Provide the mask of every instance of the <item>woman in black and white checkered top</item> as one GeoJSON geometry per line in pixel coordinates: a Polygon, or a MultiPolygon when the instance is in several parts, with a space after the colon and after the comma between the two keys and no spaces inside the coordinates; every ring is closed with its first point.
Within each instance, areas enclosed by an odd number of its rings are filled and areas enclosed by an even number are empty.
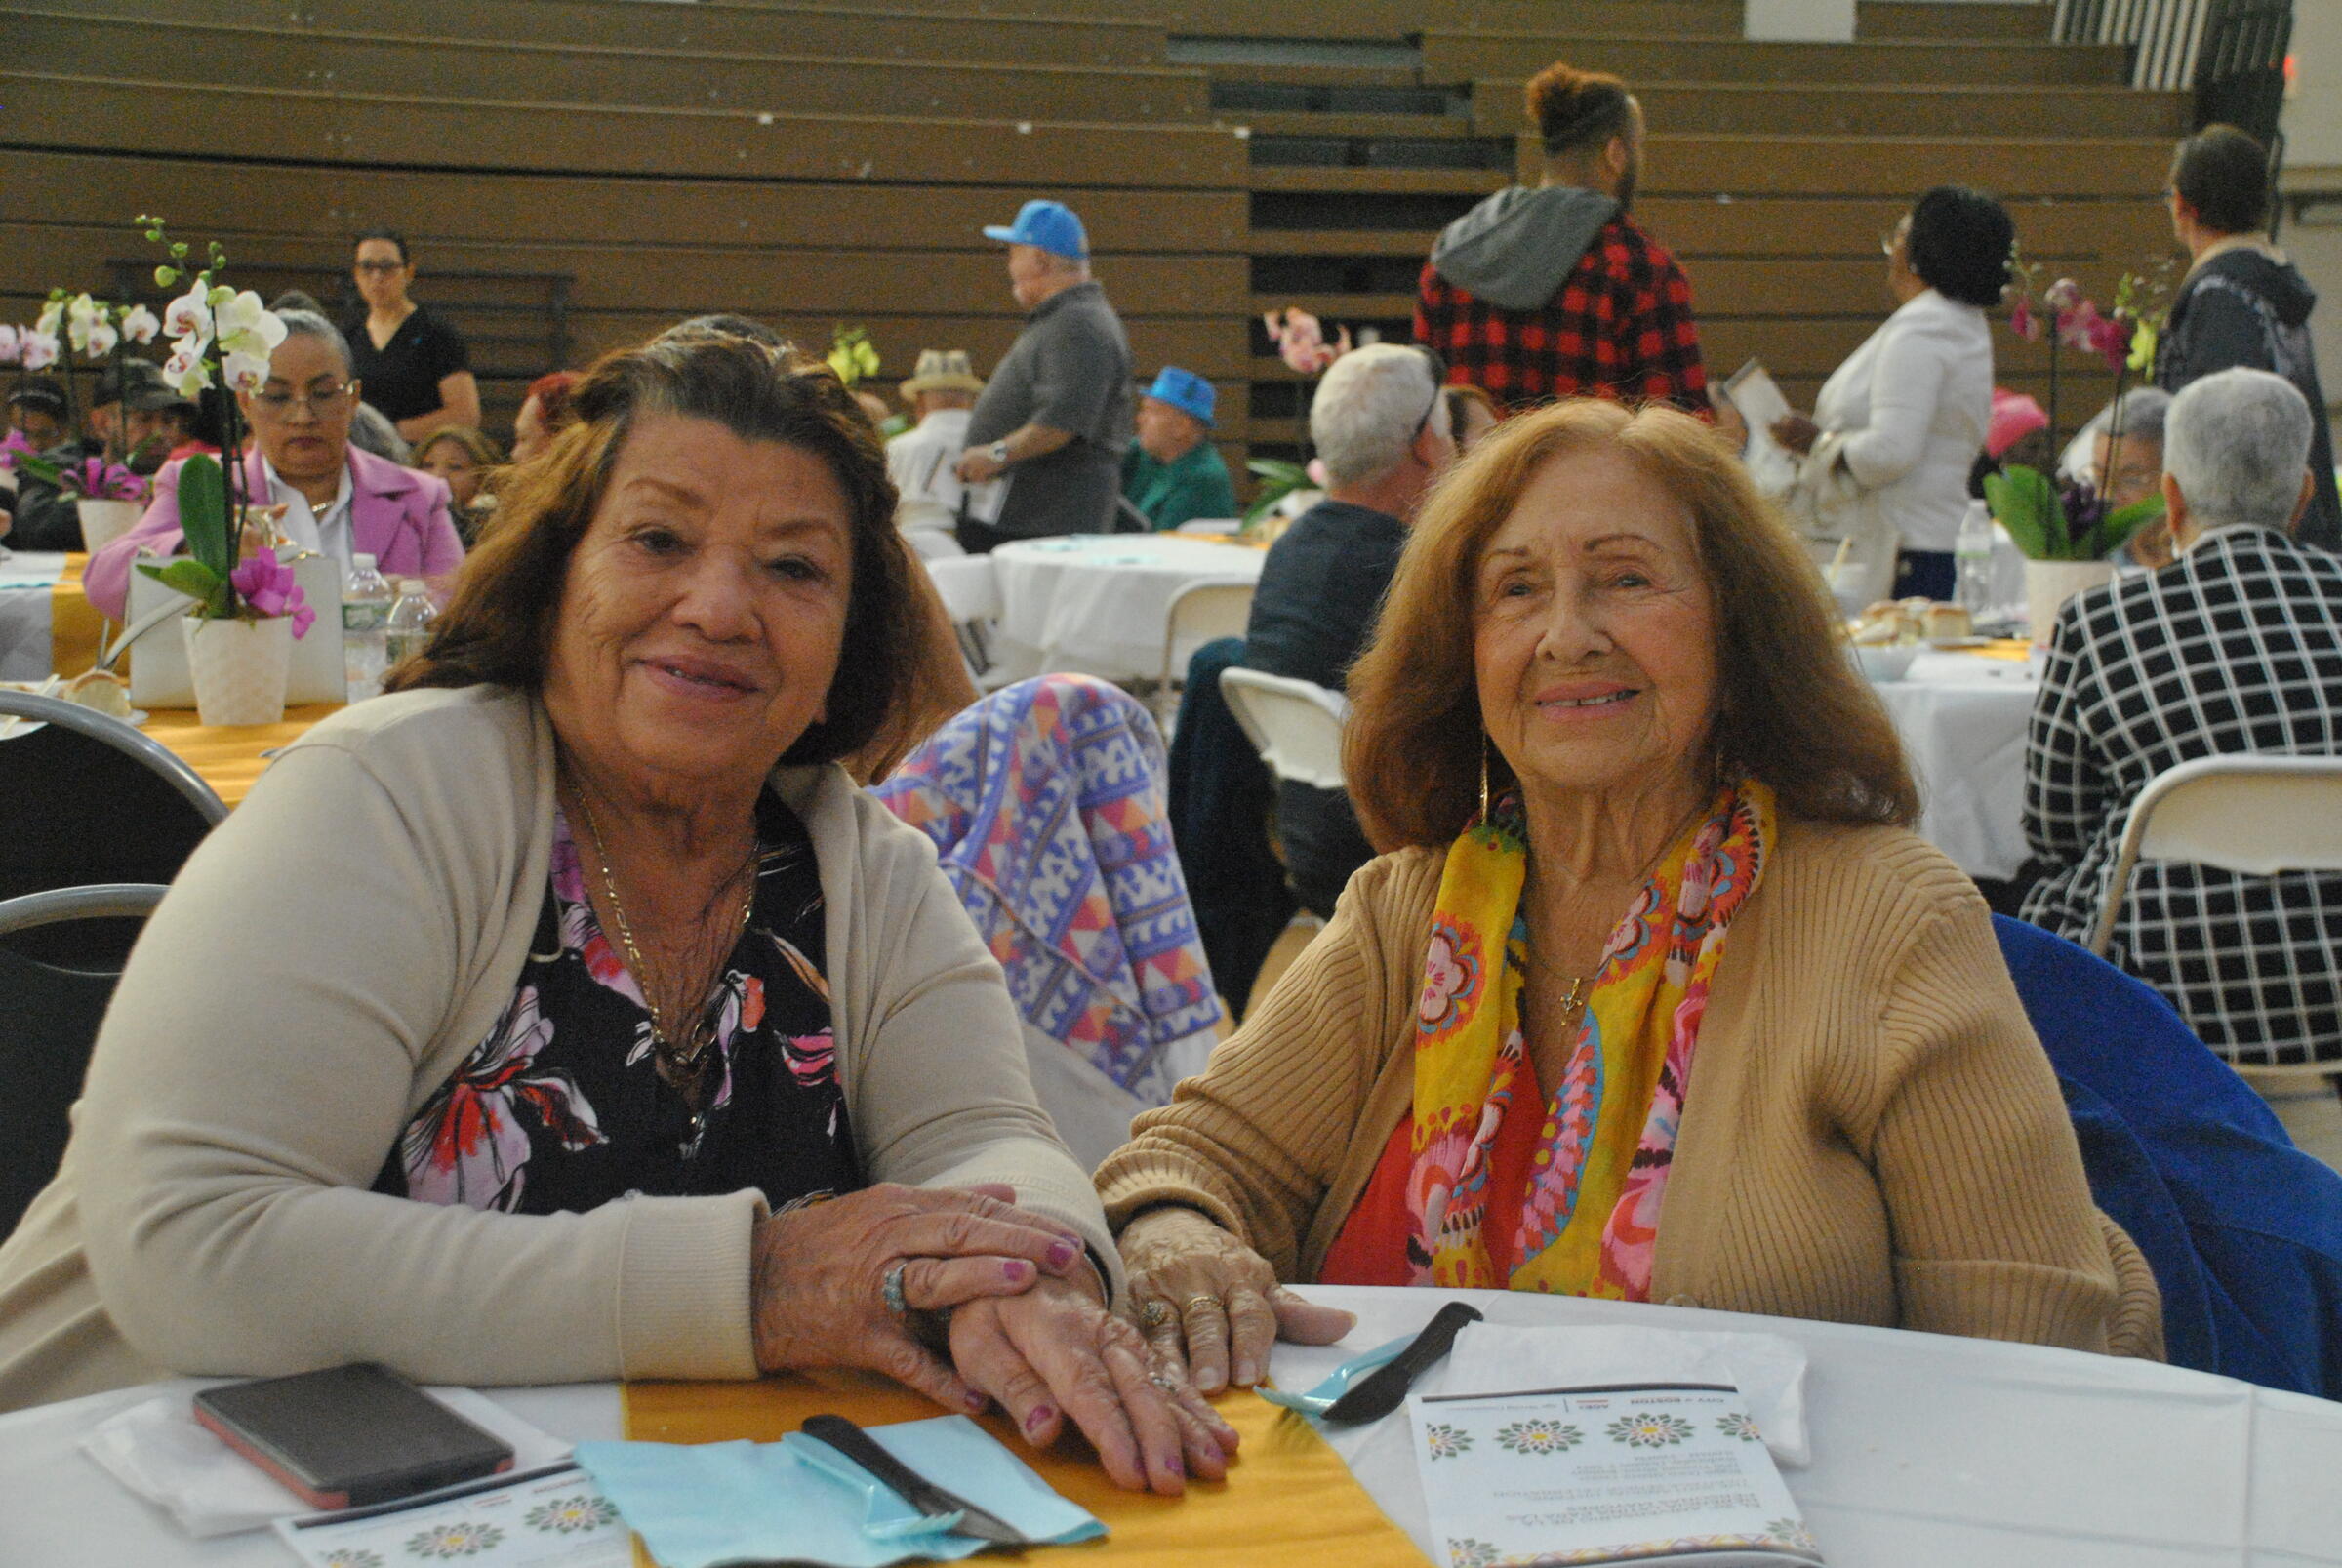
{"type": "MultiPolygon", "coordinates": [[[[2238,368],[2197,381],[2174,400],[2166,424],[2164,489],[2180,557],[2163,569],[2085,590],[2062,610],[2029,733],[2025,823],[2032,850],[2052,867],[2025,902],[2026,918],[2079,941],[2089,938],[2133,802],[2154,777],[2188,759],[2243,752],[2331,755],[2342,751],[2342,557],[2294,542],[2289,530],[2309,501],[2310,409],[2282,378],[2238,368]]],[[[2108,956],[2165,994],[2206,1043],[2238,1063],[2280,1064],[2342,1058],[2336,955],[2342,954],[2342,873],[2247,876],[2184,863],[2140,862],[2123,904],[2108,956]]]]}

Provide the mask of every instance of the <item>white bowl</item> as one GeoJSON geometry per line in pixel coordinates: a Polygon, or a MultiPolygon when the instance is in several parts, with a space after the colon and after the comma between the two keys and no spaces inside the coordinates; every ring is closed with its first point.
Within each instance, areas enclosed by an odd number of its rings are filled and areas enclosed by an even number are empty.
{"type": "Polygon", "coordinates": [[[1920,651],[1920,646],[1917,643],[1897,645],[1853,645],[1851,650],[1857,666],[1866,679],[1875,682],[1898,681],[1904,678],[1920,651]]]}

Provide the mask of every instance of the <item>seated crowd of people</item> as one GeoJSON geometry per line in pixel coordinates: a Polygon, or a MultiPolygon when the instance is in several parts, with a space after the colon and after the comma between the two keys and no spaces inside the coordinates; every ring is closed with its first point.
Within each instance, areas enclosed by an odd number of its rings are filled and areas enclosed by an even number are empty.
{"type": "MultiPolygon", "coordinates": [[[[1631,216],[1645,124],[1623,82],[1555,65],[1528,88],[1548,169],[1450,225],[1424,267],[1416,344],[1369,343],[1332,361],[1308,412],[1322,492],[1269,547],[1244,638],[1195,665],[1170,750],[1143,704],[1108,682],[1059,674],[981,694],[924,562],[1024,539],[1235,517],[1210,382],[1177,365],[1141,377],[1072,210],[1039,199],[994,229],[1026,328],[988,377],[948,344],[923,352],[898,391],[913,422],[891,442],[837,374],[750,319],[702,316],[529,387],[507,455],[486,436],[462,338],[413,299],[407,240],[378,229],[354,245],[359,311],[342,326],[294,301],[247,421],[245,482],[287,544],[429,582],[444,607],[424,650],[290,746],[186,864],[119,979],[59,1174],[0,1247],[0,1410],[182,1373],[263,1373],[376,1359],[424,1381],[487,1385],[868,1368],[960,1411],[1001,1406],[1034,1445],[1077,1427],[1116,1485],[1170,1494],[1226,1472],[1237,1436],[1204,1396],[1264,1378],[1272,1342],[1338,1340],[1352,1319],[1296,1292],[1312,1283],[1512,1288],[2163,1355],[2157,1268],[2094,1194],[2065,1101],[1974,883],[1916,831],[1921,801],[1893,724],[1851,663],[1812,545],[1834,516],[1892,532],[1904,588],[1949,593],[1952,537],[1977,459],[2029,433],[1995,411],[1988,311],[2009,279],[2012,221],[1993,197],[1953,185],[1922,193],[1883,244],[1895,312],[1803,414],[1755,433],[1711,398],[1686,272],[1631,216]],[[1348,694],[1342,789],[1256,781],[1208,672],[1233,663],[1348,694]],[[1742,460],[1760,436],[1799,456],[1803,518],[1742,460]],[[1254,1001],[1268,943],[1296,905],[1324,926],[1254,1001]]],[[[2130,803],[2174,763],[2225,752],[2342,753],[2342,584],[2329,445],[2290,265],[2256,239],[2266,173],[2217,128],[2181,145],[2173,173],[2174,232],[2195,254],[2152,389],[2110,411],[2076,457],[2110,498],[2165,500],[2167,528],[2059,614],[2029,745],[2030,920],[2077,939],[2095,928],[2130,803]]],[[[2342,880],[2153,865],[2132,883],[2110,952],[2218,1052],[2242,1062],[2325,1062],[2341,1041],[2342,880]]],[[[120,617],[136,562],[179,549],[178,462],[204,446],[203,410],[126,366],[74,432],[36,378],[9,397],[30,443],[115,442],[158,462],[152,504],[82,576],[91,602],[120,617]]],[[[69,548],[69,497],[16,492],[11,544],[69,548]]]]}

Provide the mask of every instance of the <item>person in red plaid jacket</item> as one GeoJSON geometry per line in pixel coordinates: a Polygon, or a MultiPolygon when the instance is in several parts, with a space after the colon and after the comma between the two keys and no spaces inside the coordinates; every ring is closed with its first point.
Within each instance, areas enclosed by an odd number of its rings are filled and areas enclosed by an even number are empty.
{"type": "Polygon", "coordinates": [[[1643,124],[1640,106],[1620,79],[1555,62],[1526,84],[1527,112],[1544,137],[1547,163],[1538,187],[1513,186],[1487,199],[1444,230],[1420,277],[1414,338],[1446,360],[1449,382],[1477,385],[1511,408],[1577,394],[1633,402],[1667,402],[1703,416],[1711,411],[1688,283],[1673,257],[1628,216],[1639,165],[1643,124]]]}

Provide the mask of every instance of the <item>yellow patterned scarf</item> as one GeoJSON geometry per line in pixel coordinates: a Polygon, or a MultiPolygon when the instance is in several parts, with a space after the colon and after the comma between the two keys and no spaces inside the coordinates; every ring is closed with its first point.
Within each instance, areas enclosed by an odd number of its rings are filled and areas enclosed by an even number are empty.
{"type": "Polygon", "coordinates": [[[1775,797],[1765,784],[1750,778],[1718,790],[1703,820],[1668,850],[1608,940],[1563,1077],[1545,1106],[1510,1279],[1498,1280],[1482,1236],[1490,1155],[1522,1073],[1525,1051],[1519,1025],[1527,938],[1519,907],[1528,863],[1518,797],[1509,795],[1450,846],[1433,918],[1416,1036],[1409,1253],[1418,1283],[1647,1300],[1653,1242],[1701,1018],[1731,919],[1758,883],[1775,832],[1775,797]]]}

